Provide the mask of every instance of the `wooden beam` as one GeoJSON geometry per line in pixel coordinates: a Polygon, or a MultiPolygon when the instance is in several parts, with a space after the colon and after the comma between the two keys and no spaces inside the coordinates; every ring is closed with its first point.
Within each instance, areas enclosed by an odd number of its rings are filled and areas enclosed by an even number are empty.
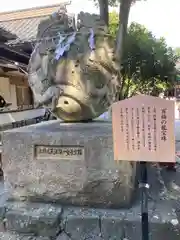
{"type": "Polygon", "coordinates": [[[8,72],[3,71],[3,68],[0,68],[0,77],[9,78],[10,84],[12,84],[20,86],[24,86],[28,87],[29,86],[28,81],[28,79],[26,75],[18,71],[6,71],[8,72]]]}
{"type": "Polygon", "coordinates": [[[24,52],[22,52],[12,48],[13,47],[10,47],[6,44],[1,43],[0,45],[0,49],[1,48],[8,50],[8,51],[16,54],[20,56],[22,56],[28,59],[30,58],[30,56],[24,52]]]}
{"type": "Polygon", "coordinates": [[[12,64],[6,63],[0,63],[0,67],[2,68],[4,72],[6,72],[5,69],[8,69],[9,71],[12,70],[18,70],[17,66],[12,64]]]}
{"type": "Polygon", "coordinates": [[[0,67],[0,76],[4,74],[3,68],[0,67]]]}
{"type": "Polygon", "coordinates": [[[20,86],[29,87],[28,80],[28,79],[23,76],[9,76],[9,78],[10,84],[17,85],[15,86],[20,86]]]}
{"type": "Polygon", "coordinates": [[[18,62],[23,64],[28,65],[30,57],[30,55],[23,52],[21,52],[12,48],[7,46],[8,45],[2,44],[0,44],[0,56],[1,58],[5,58],[12,62],[18,62]]]}

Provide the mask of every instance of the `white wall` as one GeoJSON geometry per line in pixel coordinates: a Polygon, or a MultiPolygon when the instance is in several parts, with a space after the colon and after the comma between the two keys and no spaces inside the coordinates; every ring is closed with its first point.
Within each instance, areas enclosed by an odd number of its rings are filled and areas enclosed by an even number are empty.
{"type": "Polygon", "coordinates": [[[12,103],[11,108],[16,109],[17,107],[16,89],[15,85],[10,84],[9,78],[1,77],[0,78],[0,95],[4,98],[7,103],[12,103]]]}
{"type": "Polygon", "coordinates": [[[16,91],[16,87],[13,83],[13,86],[11,83],[10,88],[11,102],[12,103],[11,107],[12,109],[16,109],[17,107],[17,102],[16,91]]]}

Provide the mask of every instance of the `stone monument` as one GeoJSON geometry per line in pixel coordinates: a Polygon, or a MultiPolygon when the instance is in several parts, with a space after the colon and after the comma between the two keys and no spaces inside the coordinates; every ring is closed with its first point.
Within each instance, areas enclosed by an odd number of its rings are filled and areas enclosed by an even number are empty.
{"type": "MultiPolygon", "coordinates": [[[[113,42],[107,31],[105,24],[101,21],[99,16],[81,12],[78,16],[76,22],[74,16],[68,15],[66,9],[63,8],[48,18],[42,21],[38,26],[37,43],[30,59],[28,68],[29,74],[29,84],[32,89],[36,103],[50,109],[53,114],[66,122],[63,123],[58,121],[35,127],[33,131],[34,140],[26,140],[27,147],[25,156],[22,164],[28,173],[29,180],[27,176],[23,179],[23,173],[20,182],[16,181],[16,187],[14,187],[14,181],[11,174],[11,185],[15,191],[13,191],[12,198],[18,200],[22,198],[35,201],[37,198],[46,201],[56,201],[62,203],[81,205],[108,207],[120,207],[128,206],[131,202],[135,184],[136,168],[136,163],[116,163],[113,158],[112,128],[111,123],[106,122],[102,123],[96,122],[84,124],[81,122],[94,119],[107,110],[113,102],[117,100],[118,89],[119,85],[117,79],[119,73],[113,70],[115,64],[113,60],[113,42]],[[41,163],[49,165],[48,170],[43,169],[41,163]],[[32,160],[30,172],[26,169],[32,160]],[[19,184],[27,187],[18,187],[19,184]],[[50,139],[47,134],[52,135],[50,139]]],[[[17,145],[17,154],[20,155],[21,150],[17,145]]],[[[7,175],[9,171],[7,168],[7,175]]]]}
{"type": "MultiPolygon", "coordinates": [[[[127,210],[131,206],[136,186],[136,176],[137,168],[136,163],[124,161],[114,161],[113,150],[112,127],[111,121],[94,121],[86,123],[81,121],[93,120],[106,111],[117,98],[119,86],[117,81],[118,73],[115,69],[113,59],[113,43],[108,34],[106,28],[97,16],[81,12],[76,23],[74,17],[69,15],[63,10],[42,21],[38,27],[37,42],[29,63],[29,84],[32,89],[36,103],[50,109],[53,114],[64,121],[58,120],[50,121],[3,132],[2,141],[3,145],[2,158],[5,184],[8,190],[8,201],[0,206],[0,239],[5,240],[9,239],[38,240],[77,240],[94,239],[98,240],[121,239],[139,240],[139,232],[140,226],[139,209],[127,210]],[[2,235],[1,231],[16,232],[22,236],[7,233],[2,235]],[[124,210],[117,210],[117,208],[127,208],[124,210]]],[[[161,234],[152,239],[164,239],[161,234]]],[[[179,239],[174,232],[173,239],[179,239]]]]}
{"type": "MultiPolygon", "coordinates": [[[[5,182],[8,189],[8,201],[5,205],[7,214],[2,216],[7,219],[7,230],[22,233],[28,233],[55,238],[60,230],[60,218],[67,208],[66,206],[74,207],[115,208],[125,208],[131,206],[136,184],[136,163],[114,161],[113,152],[112,125],[111,121],[94,121],[83,123],[83,121],[93,120],[106,111],[117,98],[118,89],[117,72],[113,70],[113,42],[107,33],[107,29],[97,16],[81,12],[75,25],[74,16],[68,16],[64,10],[56,13],[39,24],[37,38],[37,43],[31,57],[28,68],[29,74],[29,84],[34,94],[34,98],[38,106],[42,105],[50,110],[60,120],[50,121],[3,132],[3,167],[5,182]]],[[[87,226],[88,234],[82,233],[83,239],[92,238],[92,234],[97,234],[96,238],[101,239],[98,225],[95,233],[91,228],[99,223],[99,217],[88,209],[87,220],[91,219],[87,226]]],[[[77,233],[73,233],[74,239],[81,239],[77,233]]],[[[65,239],[62,231],[60,239],[65,239]]]]}
{"type": "Polygon", "coordinates": [[[38,124],[31,126],[4,132],[4,141],[5,143],[3,155],[3,167],[6,180],[11,189],[11,194],[10,199],[19,201],[22,200],[37,202],[37,201],[46,202],[55,202],[67,205],[86,206],[106,208],[129,207],[131,203],[135,186],[136,167],[135,163],[114,161],[113,152],[112,129],[111,122],[94,122],[90,124],[84,123],[63,123],[57,120],[38,124]],[[9,152],[10,146],[13,146],[13,151],[9,152]]]}

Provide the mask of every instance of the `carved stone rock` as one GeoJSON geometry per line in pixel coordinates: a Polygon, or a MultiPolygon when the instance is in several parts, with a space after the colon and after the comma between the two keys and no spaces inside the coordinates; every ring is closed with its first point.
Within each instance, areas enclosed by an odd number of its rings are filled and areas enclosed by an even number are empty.
{"type": "Polygon", "coordinates": [[[34,95],[35,102],[39,105],[43,105],[48,108],[59,118],[68,121],[76,121],[89,120],[97,117],[107,110],[110,106],[117,98],[117,94],[119,87],[117,80],[117,72],[112,70],[114,65],[113,58],[113,41],[107,33],[107,30],[104,24],[97,15],[82,12],[78,15],[77,24],[75,24],[75,20],[73,16],[68,16],[66,12],[53,14],[53,15],[39,24],[37,39],[38,41],[32,54],[29,64],[29,83],[34,95]]]}
{"type": "Polygon", "coordinates": [[[136,173],[136,162],[131,163],[127,161],[114,161],[113,149],[112,128],[111,122],[76,123],[64,123],[57,120],[55,121],[50,121],[3,132],[2,141],[3,139],[3,168],[5,181],[10,190],[10,199],[21,201],[55,202],[64,205],[90,206],[94,207],[111,208],[127,207],[131,206],[133,200],[137,182],[136,173]]]}

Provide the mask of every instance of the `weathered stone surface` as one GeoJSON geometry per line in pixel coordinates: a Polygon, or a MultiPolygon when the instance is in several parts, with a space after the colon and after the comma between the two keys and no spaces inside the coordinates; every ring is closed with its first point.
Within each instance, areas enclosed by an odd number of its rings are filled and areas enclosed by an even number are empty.
{"type": "MultiPolygon", "coordinates": [[[[155,204],[154,207],[150,205],[149,208],[149,233],[150,239],[156,240],[160,239],[167,240],[173,239],[178,240],[180,235],[180,225],[178,221],[177,216],[173,209],[171,204],[167,201],[162,201],[155,204]]],[[[138,240],[138,235],[140,240],[141,238],[141,212],[139,207],[139,211],[138,208],[133,212],[136,214],[129,214],[129,211],[126,217],[124,222],[125,232],[125,237],[129,240],[133,240],[137,239],[138,240]]]]}
{"type": "MultiPolygon", "coordinates": [[[[3,233],[0,232],[0,239],[3,240],[36,240],[36,238],[32,236],[26,236],[13,233],[7,233],[9,232],[3,233]]],[[[48,239],[41,239],[44,240],[50,240],[48,239]]]]}
{"type": "Polygon", "coordinates": [[[40,236],[41,237],[36,237],[32,240],[52,240],[48,237],[44,237],[40,236]]]}
{"type": "MultiPolygon", "coordinates": [[[[53,237],[44,236],[44,237],[30,235],[29,233],[18,235],[7,233],[0,233],[0,239],[5,240],[75,240],[85,240],[89,239],[100,240],[122,240],[126,239],[131,240],[137,240],[141,239],[141,208],[140,204],[138,204],[130,209],[123,210],[97,209],[90,208],[64,207],[63,210],[63,214],[61,215],[61,219],[59,235],[53,237]]],[[[172,202],[165,200],[163,201],[157,201],[159,202],[150,201],[149,206],[149,233],[150,239],[155,240],[180,240],[180,225],[175,211],[172,207],[172,202]]],[[[19,216],[22,220],[22,208],[20,209],[16,208],[17,211],[14,211],[13,214],[16,215],[17,220],[19,216]]],[[[32,218],[32,213],[26,211],[27,217],[29,213],[29,218],[32,218]]],[[[44,211],[47,210],[46,204],[44,204],[44,211]]],[[[57,208],[55,204],[53,208],[57,208]]],[[[41,219],[36,220],[41,222],[41,219]]],[[[39,208],[42,209],[43,205],[39,208]]],[[[50,226],[54,229],[54,226],[50,226]]],[[[36,235],[39,233],[36,231],[36,235]]],[[[24,218],[23,221],[24,224],[24,218]]]]}
{"type": "Polygon", "coordinates": [[[84,209],[71,209],[73,208],[65,210],[64,217],[65,224],[64,228],[66,233],[73,239],[77,239],[81,240],[88,239],[97,239],[101,236],[100,227],[100,217],[97,213],[92,210],[84,209]]]}
{"type": "MultiPolygon", "coordinates": [[[[104,212],[101,216],[101,230],[102,236],[104,240],[116,240],[121,239],[136,240],[136,236],[138,237],[141,224],[140,225],[141,217],[141,206],[142,205],[138,204],[133,207],[129,209],[117,211],[118,210],[108,210],[104,212]]],[[[150,218],[152,216],[154,205],[155,204],[151,202],[149,205],[149,210],[148,210],[150,218]]]]}
{"type": "Polygon", "coordinates": [[[46,237],[35,237],[31,236],[19,235],[11,233],[6,233],[8,232],[4,233],[1,233],[0,231],[0,239],[3,240],[50,240],[50,238],[46,237]]]}
{"type": "Polygon", "coordinates": [[[1,233],[0,231],[0,239],[3,240],[21,240],[20,236],[14,234],[6,233],[1,233]]]}
{"type": "Polygon", "coordinates": [[[13,202],[11,203],[7,203],[6,208],[6,227],[8,231],[14,231],[20,233],[28,234],[32,234],[40,236],[46,236],[53,237],[57,235],[60,229],[60,218],[62,209],[58,206],[53,206],[49,204],[26,203],[17,202],[13,202]]]}
{"type": "Polygon", "coordinates": [[[179,221],[176,213],[175,210],[170,202],[166,200],[156,204],[156,206],[151,219],[150,220],[150,235],[152,239],[157,239],[170,240],[168,239],[179,240],[180,238],[180,223],[179,221]]]}
{"type": "Polygon", "coordinates": [[[30,58],[28,71],[29,73],[28,77],[30,86],[34,95],[34,100],[39,105],[44,105],[49,108],[57,117],[66,121],[78,121],[94,119],[99,116],[109,108],[113,102],[117,101],[117,98],[120,86],[118,79],[118,72],[115,66],[114,57],[114,40],[108,34],[107,27],[98,15],[81,12],[78,16],[78,21],[75,25],[75,20],[65,12],[57,13],[45,19],[39,24],[37,37],[38,41],[30,58]]]}
{"type": "Polygon", "coordinates": [[[122,239],[124,235],[124,229],[123,222],[125,217],[125,213],[121,211],[111,210],[112,211],[107,211],[102,215],[101,220],[101,233],[104,240],[114,239],[115,240],[122,239]]]}
{"type": "MultiPolygon", "coordinates": [[[[63,207],[62,210],[61,221],[59,235],[53,238],[47,237],[30,236],[24,235],[19,235],[0,233],[0,239],[5,240],[79,240],[79,235],[83,232],[88,233],[87,224],[89,221],[92,232],[90,239],[100,240],[113,240],[117,239],[124,240],[141,240],[141,206],[139,201],[137,201],[136,205],[129,209],[120,210],[83,208],[71,207],[63,207]],[[71,233],[75,233],[76,238],[71,237],[71,233]],[[99,223],[97,224],[97,219],[99,219],[99,223]],[[84,222],[81,218],[85,218],[84,222]],[[77,224],[76,221],[76,215],[77,217],[77,224]],[[74,221],[75,225],[72,225],[74,221]]],[[[180,180],[178,173],[180,170],[177,166],[177,172],[171,174],[167,171],[168,180],[161,175],[162,179],[157,174],[157,168],[151,167],[148,172],[149,174],[149,181],[151,188],[149,195],[150,198],[148,206],[149,218],[149,224],[150,240],[180,240],[180,217],[178,218],[180,206],[179,203],[179,197],[176,198],[179,194],[178,190],[172,199],[171,188],[168,188],[167,182],[175,182],[177,187],[179,186],[180,180]],[[166,183],[167,187],[167,193],[162,186],[166,183]],[[157,184],[161,179],[161,184],[157,184]]],[[[6,213],[3,212],[2,216],[6,217],[6,213]]],[[[22,210],[21,213],[17,213],[17,216],[22,215],[22,210]]],[[[46,203],[44,209],[46,209],[46,203]]],[[[54,206],[56,209],[56,203],[54,206]]],[[[43,208],[42,204],[40,208],[43,208]]]]}
{"type": "Polygon", "coordinates": [[[51,121],[13,130],[3,132],[3,166],[5,181],[10,188],[11,192],[11,197],[18,200],[47,201],[58,202],[62,204],[85,205],[96,207],[125,207],[130,205],[132,200],[135,187],[136,171],[136,163],[124,161],[114,161],[113,152],[112,127],[111,122],[107,122],[77,123],[64,123],[57,121],[51,121]],[[42,157],[44,159],[37,159],[34,149],[34,145],[63,146],[70,147],[81,146],[84,150],[85,156],[80,158],[75,156],[73,159],[51,158],[51,155],[42,157]]]}
{"type": "Polygon", "coordinates": [[[69,236],[67,234],[63,232],[63,233],[60,234],[57,238],[57,240],[71,240],[69,236]]]}

